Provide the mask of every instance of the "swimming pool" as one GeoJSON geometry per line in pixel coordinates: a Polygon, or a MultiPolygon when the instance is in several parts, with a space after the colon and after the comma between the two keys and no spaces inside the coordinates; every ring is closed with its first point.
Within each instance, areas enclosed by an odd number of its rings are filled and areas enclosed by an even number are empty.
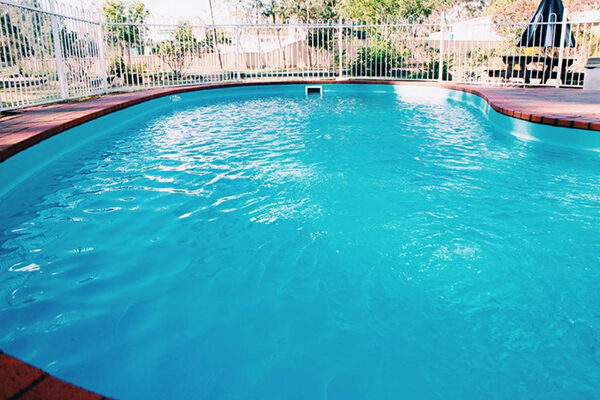
{"type": "Polygon", "coordinates": [[[326,84],[324,96],[305,96],[303,85],[218,89],[156,99],[92,121],[43,142],[0,164],[2,204],[0,211],[0,348],[64,379],[105,395],[126,399],[203,398],[217,399],[576,398],[594,398],[600,393],[600,195],[597,135],[531,124],[497,114],[475,95],[428,87],[326,84]]]}

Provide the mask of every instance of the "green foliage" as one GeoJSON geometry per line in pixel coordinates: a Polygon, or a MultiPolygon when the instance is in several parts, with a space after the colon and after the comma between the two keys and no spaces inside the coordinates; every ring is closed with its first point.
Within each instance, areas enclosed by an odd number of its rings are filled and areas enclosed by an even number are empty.
{"type": "Polygon", "coordinates": [[[290,16],[287,9],[284,5],[284,2],[281,0],[256,0],[256,10],[262,17],[272,21],[273,23],[280,21],[286,21],[290,16]]]}
{"type": "MultiPolygon", "coordinates": [[[[122,0],[106,0],[102,7],[102,12],[106,23],[106,37],[108,42],[121,48],[121,56],[127,49],[128,62],[126,68],[120,69],[121,73],[120,77],[128,83],[141,83],[142,76],[139,66],[135,67],[131,66],[131,48],[137,49],[139,53],[143,53],[143,48],[148,28],[145,23],[149,13],[144,4],[140,1],[129,1],[126,3],[122,0]]],[[[119,63],[124,63],[122,56],[119,63]]]]}
{"type": "Polygon", "coordinates": [[[205,37],[200,43],[200,47],[207,51],[211,52],[215,50],[215,35],[218,44],[232,44],[232,39],[223,32],[213,32],[215,31],[209,32],[208,31],[205,33],[205,37]]]}
{"type": "Polygon", "coordinates": [[[406,0],[398,2],[398,14],[401,16],[407,18],[414,18],[425,17],[429,16],[432,12],[434,7],[434,3],[430,1],[420,0],[406,0]]]}
{"type": "MultiPolygon", "coordinates": [[[[527,20],[532,17],[541,0],[494,0],[485,10],[483,14],[490,15],[495,22],[517,22],[527,20]]],[[[564,7],[571,12],[579,12],[588,10],[598,9],[598,0],[563,0],[564,7]]]]}
{"type": "MultiPolygon", "coordinates": [[[[410,58],[408,54],[404,53],[392,48],[389,44],[377,47],[365,47],[359,50],[357,58],[351,66],[352,72],[360,76],[367,76],[371,77],[378,76],[387,76],[391,77],[398,76],[399,70],[402,66],[404,60],[410,58]]],[[[439,61],[435,56],[429,60],[421,71],[409,73],[404,75],[410,79],[437,79],[439,72],[439,61]]],[[[444,60],[442,68],[442,76],[444,80],[452,80],[452,74],[450,73],[453,63],[452,56],[449,60],[444,60]]]]}
{"type": "Polygon", "coordinates": [[[291,19],[303,22],[317,20],[330,20],[337,19],[338,15],[337,8],[337,0],[234,0],[239,8],[246,17],[246,21],[255,23],[266,20],[272,22],[285,22],[291,19]]]}
{"type": "Polygon", "coordinates": [[[197,50],[199,46],[199,43],[193,33],[191,23],[189,22],[180,22],[172,34],[172,40],[170,41],[178,51],[188,51],[188,52],[197,50]]]}
{"type": "Polygon", "coordinates": [[[310,29],[307,33],[307,44],[312,47],[320,48],[330,50],[335,50],[336,37],[335,36],[337,31],[332,28],[328,35],[326,32],[320,31],[316,32],[310,29]]]}
{"type": "MultiPolygon", "coordinates": [[[[281,22],[293,19],[297,21],[328,20],[336,20],[340,17],[353,20],[382,20],[401,17],[408,18],[421,18],[449,8],[457,4],[463,4],[465,0],[234,0],[248,21],[254,23],[266,20],[273,22],[281,22]]],[[[591,0],[577,0],[581,1],[593,1],[591,0]]],[[[487,0],[479,0],[483,3],[487,0]]]]}
{"type": "Polygon", "coordinates": [[[422,17],[430,15],[436,6],[436,0],[340,0],[339,7],[339,12],[344,18],[356,20],[383,20],[387,18],[408,17],[422,17]]]}
{"type": "MultiPolygon", "coordinates": [[[[0,7],[0,61],[5,62],[9,65],[17,64],[24,58],[31,56],[37,56],[43,59],[47,55],[53,55],[54,51],[53,46],[53,40],[49,15],[36,12],[21,12],[15,7],[8,6],[6,7],[0,7]]],[[[18,3],[34,8],[40,8],[40,4],[38,0],[22,0],[18,3]]]]}
{"type": "Polygon", "coordinates": [[[4,12],[0,17],[0,61],[12,64],[16,63],[21,57],[27,57],[34,54],[34,50],[30,43],[30,41],[25,32],[22,32],[19,27],[8,12],[4,12]]]}
{"type": "Polygon", "coordinates": [[[164,63],[170,66],[176,78],[182,75],[187,69],[191,63],[192,59],[202,51],[215,51],[215,36],[218,43],[229,44],[232,40],[222,33],[206,32],[204,40],[200,41],[194,36],[191,24],[188,22],[181,22],[172,34],[170,39],[158,43],[153,49],[153,53],[158,55],[164,63]]]}
{"type": "Polygon", "coordinates": [[[126,3],[122,0],[106,0],[102,7],[104,18],[107,23],[107,35],[109,42],[119,45],[123,47],[127,46],[138,47],[144,41],[147,30],[145,23],[149,13],[144,4],[140,1],[130,1],[126,3]]]}
{"type": "Polygon", "coordinates": [[[66,27],[63,26],[59,32],[59,36],[61,44],[62,57],[94,57],[98,55],[98,45],[87,37],[80,38],[76,31],[68,31],[66,27]]]}
{"type": "MultiPolygon", "coordinates": [[[[438,59],[431,59],[427,64],[425,68],[421,71],[410,75],[409,79],[437,79],[439,75],[439,68],[440,64],[438,59]]],[[[448,81],[452,81],[452,75],[450,72],[453,64],[453,60],[452,59],[448,60],[444,60],[442,64],[442,80],[448,81]]]]}
{"type": "Polygon", "coordinates": [[[336,0],[281,0],[281,8],[285,16],[304,22],[315,20],[322,20],[324,21],[337,19],[336,0]]]}
{"type": "Polygon", "coordinates": [[[116,76],[120,77],[127,72],[127,67],[122,57],[118,56],[116,56],[109,62],[108,67],[108,74],[111,76],[116,76]]]}
{"type": "Polygon", "coordinates": [[[393,69],[397,68],[402,64],[403,54],[398,53],[386,45],[387,46],[371,47],[365,47],[360,49],[356,59],[351,67],[352,71],[360,76],[391,76],[393,73],[393,69]]]}
{"type": "Polygon", "coordinates": [[[123,79],[124,83],[131,84],[137,84],[142,83],[142,77],[146,68],[143,65],[139,64],[131,66],[131,67],[126,64],[121,56],[116,56],[109,62],[108,69],[108,75],[118,77],[123,79]]]}

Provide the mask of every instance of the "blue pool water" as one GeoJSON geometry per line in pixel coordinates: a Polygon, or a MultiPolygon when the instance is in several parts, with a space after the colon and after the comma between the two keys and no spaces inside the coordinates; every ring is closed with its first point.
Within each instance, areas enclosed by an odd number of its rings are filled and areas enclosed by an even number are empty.
{"type": "Polygon", "coordinates": [[[510,133],[512,120],[494,114],[474,96],[432,89],[368,85],[330,85],[322,97],[305,97],[303,85],[210,90],[155,100],[111,115],[55,137],[0,165],[5,191],[0,212],[0,348],[75,384],[121,399],[203,398],[208,399],[591,399],[600,397],[600,155],[596,152],[518,138],[510,133]],[[36,170],[29,168],[27,158],[48,161],[36,170]]]}

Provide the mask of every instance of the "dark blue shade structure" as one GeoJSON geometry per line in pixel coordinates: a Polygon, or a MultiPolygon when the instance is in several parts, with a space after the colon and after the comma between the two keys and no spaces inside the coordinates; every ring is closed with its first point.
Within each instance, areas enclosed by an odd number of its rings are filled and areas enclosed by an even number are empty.
{"type": "MultiPolygon", "coordinates": [[[[530,21],[527,28],[523,33],[517,45],[520,47],[561,47],[561,23],[564,17],[564,7],[561,0],[542,0],[536,11],[530,21]]],[[[570,24],[567,24],[563,43],[565,47],[575,47],[576,43],[572,33],[570,24]]]]}

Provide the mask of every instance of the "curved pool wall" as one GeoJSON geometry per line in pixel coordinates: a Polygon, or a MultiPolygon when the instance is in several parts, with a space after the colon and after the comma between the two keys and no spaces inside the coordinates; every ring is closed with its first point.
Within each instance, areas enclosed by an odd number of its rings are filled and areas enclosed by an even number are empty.
{"type": "Polygon", "coordinates": [[[566,147],[574,149],[598,152],[600,151],[600,134],[596,131],[563,127],[531,122],[521,119],[511,117],[498,112],[480,96],[473,94],[457,90],[439,89],[446,90],[447,99],[461,101],[472,106],[479,111],[482,112],[489,121],[494,129],[499,133],[507,133],[525,141],[533,141],[566,147]]]}
{"type": "MultiPolygon", "coordinates": [[[[268,85],[207,89],[165,96],[147,101],[109,114],[67,130],[27,149],[17,154],[0,164],[0,198],[14,187],[40,169],[48,166],[53,160],[66,155],[80,146],[103,135],[118,133],[119,131],[159,112],[188,105],[198,105],[214,101],[231,100],[268,95],[272,96],[296,94],[300,97],[305,97],[304,84],[268,85]]],[[[499,134],[509,134],[525,141],[534,141],[588,151],[600,152],[600,133],[592,131],[539,124],[507,116],[494,110],[490,104],[478,95],[459,90],[415,85],[337,83],[323,85],[324,95],[343,95],[348,92],[387,93],[394,92],[405,101],[421,104],[441,104],[451,101],[457,101],[472,106],[474,112],[482,113],[489,121],[492,128],[499,134]]]]}

